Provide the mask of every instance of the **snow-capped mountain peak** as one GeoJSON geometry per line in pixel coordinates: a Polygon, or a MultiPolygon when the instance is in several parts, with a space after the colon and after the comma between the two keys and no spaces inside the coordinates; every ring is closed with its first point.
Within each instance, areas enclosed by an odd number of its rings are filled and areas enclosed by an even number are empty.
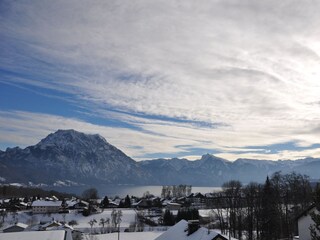
{"type": "Polygon", "coordinates": [[[20,178],[26,178],[29,174],[29,180],[36,183],[41,182],[50,183],[55,182],[57,178],[62,179],[66,178],[73,181],[92,182],[98,181],[126,183],[135,182],[137,183],[145,180],[144,175],[137,163],[118,149],[107,142],[104,138],[97,134],[86,134],[72,130],[59,130],[54,133],[50,134],[36,145],[28,147],[25,149],[19,149],[14,152],[10,151],[3,153],[3,159],[0,159],[8,167],[16,168],[15,172],[20,175],[20,178]],[[39,170],[37,174],[30,173],[39,170]]]}

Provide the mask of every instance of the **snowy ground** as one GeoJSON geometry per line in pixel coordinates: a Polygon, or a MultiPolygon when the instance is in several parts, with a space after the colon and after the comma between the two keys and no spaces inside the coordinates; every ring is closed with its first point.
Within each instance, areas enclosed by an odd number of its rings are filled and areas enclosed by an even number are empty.
{"type": "MultiPolygon", "coordinates": [[[[31,224],[38,224],[41,222],[48,222],[53,220],[60,221],[64,221],[68,222],[74,220],[78,222],[78,225],[75,225],[74,228],[85,232],[90,232],[90,225],[87,223],[92,219],[96,219],[97,223],[94,227],[93,232],[99,233],[102,227],[98,224],[101,218],[111,218],[112,209],[106,209],[101,213],[95,214],[85,217],[81,214],[74,212],[65,215],[61,214],[33,214],[33,215],[29,212],[18,212],[16,216],[8,212],[3,228],[13,224],[16,221],[30,225],[31,224]]],[[[124,232],[125,229],[129,227],[130,223],[134,222],[136,213],[134,209],[122,209],[123,216],[122,217],[120,239],[123,240],[153,240],[162,234],[163,232],[167,230],[167,227],[145,227],[143,232],[124,232]]],[[[100,234],[89,236],[88,234],[84,235],[84,240],[118,240],[118,233],[110,233],[108,234],[100,234]]]]}
{"type": "MultiPolygon", "coordinates": [[[[40,223],[49,222],[53,220],[69,222],[74,219],[78,224],[74,226],[74,228],[83,232],[90,233],[90,226],[88,222],[94,218],[97,222],[93,227],[92,232],[95,233],[101,233],[101,225],[99,225],[100,219],[102,218],[106,219],[107,218],[111,219],[111,215],[112,209],[105,209],[103,212],[86,217],[80,214],[75,211],[68,214],[31,214],[31,212],[18,212],[15,217],[11,212],[5,219],[5,222],[3,228],[13,224],[15,222],[19,222],[24,223],[30,225],[35,225],[40,223]]],[[[131,239],[135,240],[136,239],[152,240],[162,233],[167,230],[167,227],[160,226],[158,227],[154,227],[144,226],[144,232],[140,233],[129,233],[123,232],[128,229],[130,224],[135,222],[136,214],[135,209],[121,209],[123,215],[122,220],[120,225],[121,237],[122,240],[131,239]]],[[[97,237],[93,240],[108,239],[117,239],[117,233],[111,233],[113,234],[93,235],[97,237]]],[[[199,214],[205,218],[211,218],[214,213],[209,209],[204,210],[199,210],[199,214]]]]}
{"type": "MultiPolygon", "coordinates": [[[[123,240],[153,240],[162,234],[164,232],[141,232],[123,233],[121,231],[120,235],[120,239],[123,240]]],[[[84,237],[85,240],[117,240],[118,238],[118,234],[116,233],[112,233],[108,234],[103,234],[90,236],[86,235],[84,237]]]]}
{"type": "MultiPolygon", "coordinates": [[[[75,229],[90,229],[90,225],[87,223],[94,218],[98,222],[93,227],[98,229],[102,226],[99,226],[99,222],[101,218],[110,218],[111,220],[111,215],[112,209],[107,209],[103,211],[103,212],[86,217],[81,214],[74,212],[67,214],[49,214],[51,215],[45,214],[33,214],[33,215],[29,212],[19,212],[15,217],[18,220],[14,220],[14,214],[13,216],[10,212],[5,219],[5,223],[4,227],[8,226],[12,224],[17,221],[23,223],[30,225],[38,224],[41,222],[48,222],[52,220],[70,222],[68,221],[75,220],[79,224],[74,226],[75,229]]],[[[129,227],[130,223],[134,222],[136,213],[133,209],[122,209],[122,215],[121,230],[123,231],[124,229],[129,227]]]]}
{"type": "Polygon", "coordinates": [[[202,217],[211,217],[215,215],[212,209],[200,209],[199,211],[199,215],[202,217]]]}

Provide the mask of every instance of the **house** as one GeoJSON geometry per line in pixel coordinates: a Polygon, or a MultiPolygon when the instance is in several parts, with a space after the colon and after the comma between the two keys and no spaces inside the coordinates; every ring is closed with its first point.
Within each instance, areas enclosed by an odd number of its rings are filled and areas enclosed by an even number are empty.
{"type": "Polygon", "coordinates": [[[181,208],[181,204],[177,203],[169,202],[166,207],[166,209],[171,210],[179,210],[181,208]]]}
{"type": "Polygon", "coordinates": [[[41,213],[43,214],[48,213],[58,213],[60,210],[62,206],[62,201],[51,201],[37,200],[32,203],[32,211],[34,214],[41,213]]]}
{"type": "Polygon", "coordinates": [[[213,207],[215,202],[214,199],[215,201],[215,194],[213,193],[206,193],[204,194],[205,200],[205,205],[208,207],[213,207]]]}
{"type": "Polygon", "coordinates": [[[192,193],[186,198],[187,202],[191,203],[191,205],[195,207],[199,207],[200,208],[205,206],[206,200],[205,196],[199,192],[195,193],[192,193]]]}
{"type": "Polygon", "coordinates": [[[119,207],[119,204],[115,202],[111,201],[110,201],[107,207],[110,208],[115,208],[119,207]]]}
{"type": "Polygon", "coordinates": [[[319,214],[319,211],[317,210],[315,205],[312,205],[303,212],[298,216],[298,225],[299,239],[306,240],[311,240],[310,229],[309,230],[310,225],[314,224],[313,220],[311,218],[310,213],[312,212],[316,212],[314,213],[319,214]]]}
{"type": "Polygon", "coordinates": [[[22,240],[20,239],[27,240],[33,240],[37,239],[46,240],[71,240],[73,239],[70,231],[56,230],[58,231],[39,231],[21,232],[1,233],[0,234],[0,240],[22,240]]]}
{"type": "Polygon", "coordinates": [[[50,229],[53,228],[58,227],[62,225],[62,224],[58,222],[53,220],[54,221],[48,222],[46,223],[41,225],[40,228],[42,230],[49,230],[47,229],[52,230],[57,230],[55,229],[50,229]]]}
{"type": "Polygon", "coordinates": [[[28,226],[28,225],[21,223],[17,223],[15,224],[10,226],[4,229],[3,230],[4,233],[15,232],[20,232],[25,230],[28,226]]]}
{"type": "Polygon", "coordinates": [[[195,239],[200,240],[228,240],[229,238],[215,231],[204,228],[199,226],[199,221],[190,221],[188,222],[184,220],[182,220],[165,232],[155,239],[156,240],[193,240],[195,239]]]}
{"type": "Polygon", "coordinates": [[[21,210],[25,210],[29,207],[31,206],[27,203],[23,202],[20,202],[15,205],[21,210]]]}
{"type": "Polygon", "coordinates": [[[135,208],[150,208],[152,205],[152,201],[148,199],[142,199],[139,201],[134,203],[133,202],[131,206],[135,208]]]}
{"type": "Polygon", "coordinates": [[[80,200],[75,204],[73,205],[74,209],[81,209],[88,208],[89,207],[89,203],[85,201],[81,200],[80,200]]]}

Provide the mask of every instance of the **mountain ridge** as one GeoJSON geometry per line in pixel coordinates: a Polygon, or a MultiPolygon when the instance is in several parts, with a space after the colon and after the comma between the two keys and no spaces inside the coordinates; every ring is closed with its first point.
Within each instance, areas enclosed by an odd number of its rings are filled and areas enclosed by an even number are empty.
{"type": "Polygon", "coordinates": [[[103,138],[96,134],[94,135],[81,133],[74,130],[58,130],[56,133],[50,134],[36,145],[27,147],[25,149],[17,148],[11,148],[0,155],[0,161],[8,169],[12,169],[11,174],[5,174],[6,172],[0,169],[3,178],[12,181],[16,180],[24,182],[47,183],[52,184],[61,179],[66,179],[72,181],[79,181],[83,183],[94,183],[98,181],[109,183],[117,182],[122,183],[126,183],[133,180],[138,183],[143,183],[145,180],[142,172],[135,161],[126,155],[120,150],[110,144],[103,138]],[[9,176],[14,172],[13,177],[9,176]]]}
{"type": "Polygon", "coordinates": [[[320,159],[314,158],[308,158],[297,160],[281,160],[275,161],[240,158],[233,162],[208,154],[203,155],[200,159],[192,161],[178,158],[148,160],[137,162],[111,144],[104,138],[98,134],[86,134],[70,129],[68,130],[59,130],[50,134],[35,145],[22,149],[18,147],[8,148],[4,151],[0,151],[0,176],[4,183],[17,182],[28,184],[69,184],[95,184],[99,183],[116,184],[157,185],[188,184],[199,186],[218,186],[227,181],[234,179],[247,183],[251,181],[263,182],[267,176],[277,171],[288,172],[294,171],[308,175],[312,178],[317,178],[320,171],[320,159]]]}

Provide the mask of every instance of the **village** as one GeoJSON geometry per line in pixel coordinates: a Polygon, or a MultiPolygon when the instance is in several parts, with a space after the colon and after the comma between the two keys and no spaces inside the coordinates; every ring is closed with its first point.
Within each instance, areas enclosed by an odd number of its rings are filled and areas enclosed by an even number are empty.
{"type": "MultiPolygon", "coordinates": [[[[1,228],[0,239],[13,239],[14,235],[21,239],[30,234],[33,238],[36,231],[39,235],[38,239],[45,239],[45,235],[53,231],[56,233],[63,231],[62,238],[77,240],[90,236],[101,237],[107,234],[111,237],[114,232],[121,232],[125,234],[135,232],[153,232],[155,236],[159,236],[175,224],[175,219],[179,218],[187,220],[192,220],[192,226],[196,226],[205,225],[210,228],[214,228],[214,213],[210,208],[215,195],[211,193],[204,194],[200,193],[190,193],[186,196],[182,196],[176,193],[177,197],[170,196],[172,193],[165,197],[158,197],[147,193],[140,197],[131,196],[110,198],[106,196],[103,198],[88,198],[96,196],[95,189],[88,189],[87,194],[87,199],[76,197],[60,199],[55,196],[47,197],[43,198],[39,197],[26,197],[2,199],[0,203],[0,216],[1,228]]],[[[221,236],[218,232],[214,236],[221,236]]]]}
{"type": "MultiPolygon", "coordinates": [[[[181,231],[181,239],[205,239],[212,240],[219,239],[224,240],[231,239],[249,239],[245,232],[242,238],[231,236],[231,229],[226,220],[230,217],[230,208],[222,205],[227,204],[227,196],[225,192],[201,193],[191,193],[191,189],[187,191],[184,185],[179,186],[164,186],[160,197],[152,195],[147,192],[141,197],[132,196],[107,198],[109,197],[98,198],[96,189],[92,188],[86,190],[82,197],[60,198],[55,196],[45,197],[19,197],[2,199],[0,203],[0,240],[25,239],[73,240],[88,239],[141,239],[160,240],[173,239],[171,234],[181,231]],[[199,237],[205,233],[206,238],[199,237]]],[[[297,221],[300,239],[311,239],[309,227],[312,223],[310,213],[316,210],[316,205],[311,205],[299,215],[297,221]]],[[[298,240],[299,235],[291,237],[298,240]]]]}

